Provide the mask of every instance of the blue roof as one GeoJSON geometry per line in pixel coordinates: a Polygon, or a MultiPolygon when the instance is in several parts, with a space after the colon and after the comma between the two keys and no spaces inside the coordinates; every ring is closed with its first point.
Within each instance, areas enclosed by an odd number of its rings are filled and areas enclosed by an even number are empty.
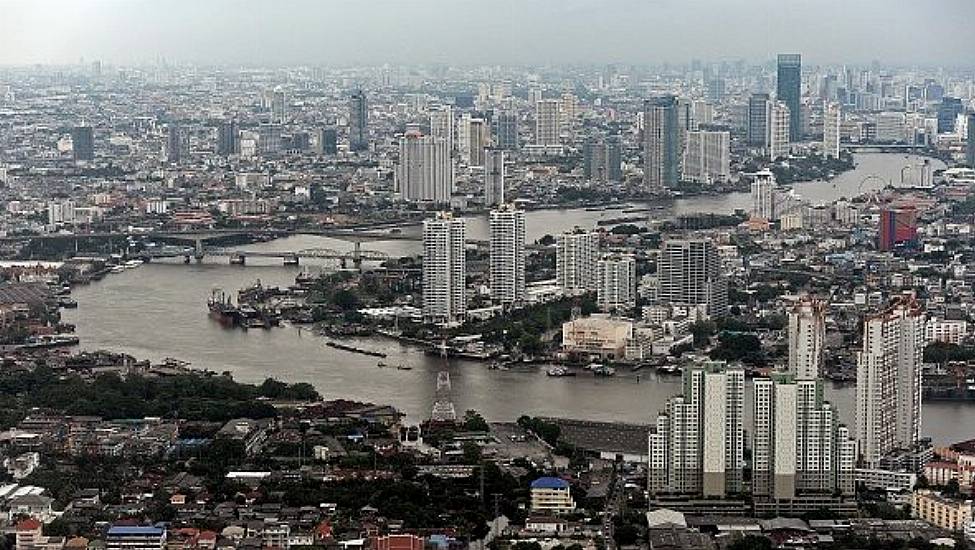
{"type": "Polygon", "coordinates": [[[109,536],[160,536],[165,533],[165,529],[161,527],[151,526],[121,526],[113,526],[109,528],[108,533],[109,536]]]}
{"type": "Polygon", "coordinates": [[[568,482],[562,479],[553,477],[541,477],[531,483],[531,488],[554,489],[564,489],[569,487],[568,482]]]}

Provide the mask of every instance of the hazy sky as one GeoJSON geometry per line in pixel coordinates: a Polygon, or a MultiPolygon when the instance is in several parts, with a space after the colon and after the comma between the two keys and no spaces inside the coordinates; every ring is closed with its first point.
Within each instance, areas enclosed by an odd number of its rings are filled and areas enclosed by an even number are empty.
{"type": "Polygon", "coordinates": [[[151,61],[163,56],[172,61],[244,64],[319,64],[328,65],[398,63],[512,64],[685,62],[693,58],[763,60],[780,51],[801,52],[810,63],[885,61],[904,64],[975,65],[975,0],[204,0],[0,0],[0,64],[47,63],[75,63],[82,57],[120,63],[151,61]]]}

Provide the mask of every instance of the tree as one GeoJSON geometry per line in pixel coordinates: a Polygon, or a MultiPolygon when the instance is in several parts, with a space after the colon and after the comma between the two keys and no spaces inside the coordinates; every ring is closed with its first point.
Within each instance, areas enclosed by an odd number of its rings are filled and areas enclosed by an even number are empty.
{"type": "Polygon", "coordinates": [[[490,431],[490,427],[482,415],[475,410],[470,409],[465,412],[463,423],[464,429],[467,431],[475,431],[486,432],[490,431]]]}
{"type": "Polygon", "coordinates": [[[772,550],[773,547],[770,539],[763,536],[753,535],[747,535],[742,538],[734,542],[728,546],[728,550],[772,550]]]}
{"type": "Polygon", "coordinates": [[[463,443],[463,455],[466,464],[477,464],[481,462],[482,454],[480,446],[470,440],[463,443]]]}

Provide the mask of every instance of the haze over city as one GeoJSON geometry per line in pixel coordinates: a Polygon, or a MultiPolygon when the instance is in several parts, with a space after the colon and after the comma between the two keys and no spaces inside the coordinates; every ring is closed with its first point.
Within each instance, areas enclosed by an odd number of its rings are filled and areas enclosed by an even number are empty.
{"type": "Polygon", "coordinates": [[[969,23],[975,18],[975,3],[965,0],[787,0],[451,0],[298,0],[275,2],[256,0],[168,1],[126,0],[3,0],[0,5],[0,64],[73,63],[81,57],[115,63],[143,63],[165,58],[171,61],[202,64],[289,65],[313,64],[336,65],[397,63],[420,64],[551,64],[688,62],[691,58],[771,61],[779,51],[802,51],[810,63],[866,63],[876,60],[894,64],[971,65],[975,39],[969,23]]]}

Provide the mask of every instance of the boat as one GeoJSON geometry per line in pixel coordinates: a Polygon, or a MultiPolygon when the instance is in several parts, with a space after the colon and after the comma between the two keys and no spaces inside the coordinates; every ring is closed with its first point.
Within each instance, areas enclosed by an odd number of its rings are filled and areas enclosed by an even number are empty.
{"type": "Polygon", "coordinates": [[[590,365],[591,369],[595,376],[602,376],[606,377],[613,376],[616,374],[615,368],[603,365],[596,365],[594,366],[590,365]]]}
{"type": "Polygon", "coordinates": [[[78,307],[77,301],[69,297],[65,296],[60,296],[58,299],[58,306],[64,308],[69,309],[73,309],[78,307]]]}
{"type": "Polygon", "coordinates": [[[341,350],[381,358],[386,358],[387,354],[383,353],[362,349],[332,341],[328,341],[324,344],[330,347],[341,350]]]}
{"type": "Polygon", "coordinates": [[[546,372],[547,376],[554,377],[560,377],[575,376],[575,373],[571,371],[564,367],[558,366],[549,368],[546,372]]]}
{"type": "Polygon", "coordinates": [[[377,367],[382,368],[384,368],[388,366],[385,362],[381,361],[380,360],[377,364],[377,367]]]}
{"type": "Polygon", "coordinates": [[[123,264],[125,269],[133,269],[139,267],[144,263],[143,260],[135,259],[127,261],[123,264]]]}
{"type": "Polygon", "coordinates": [[[217,289],[212,291],[211,295],[208,301],[208,308],[210,313],[210,317],[225,325],[235,325],[240,317],[240,313],[223,291],[217,289]]]}
{"type": "Polygon", "coordinates": [[[56,347],[77,345],[80,341],[79,337],[71,334],[50,334],[48,335],[39,335],[30,338],[22,347],[28,349],[49,348],[56,347]]]}
{"type": "Polygon", "coordinates": [[[402,370],[406,371],[411,370],[414,368],[412,366],[404,365],[401,364],[401,365],[396,366],[397,370],[402,370]]]}
{"type": "Polygon", "coordinates": [[[111,273],[121,273],[125,271],[126,271],[126,267],[123,265],[115,265],[117,266],[113,266],[110,270],[111,273]]]}

